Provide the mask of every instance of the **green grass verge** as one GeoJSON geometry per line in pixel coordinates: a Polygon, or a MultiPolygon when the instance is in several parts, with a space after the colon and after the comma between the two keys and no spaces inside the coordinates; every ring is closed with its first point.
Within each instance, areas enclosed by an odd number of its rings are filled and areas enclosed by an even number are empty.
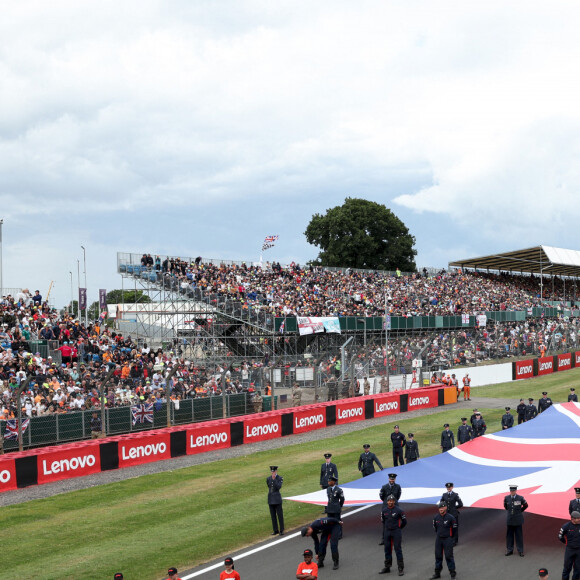
{"type": "MultiPolygon", "coordinates": [[[[0,572],[0,579],[35,579],[51,580],[112,578],[115,571],[123,571],[128,578],[159,579],[171,564],[181,569],[197,565],[269,537],[271,523],[266,500],[268,465],[277,464],[284,479],[283,496],[297,495],[318,489],[319,471],[324,452],[332,452],[339,469],[340,481],[345,482],[358,478],[357,463],[363,444],[368,442],[385,467],[391,466],[390,432],[396,422],[404,433],[414,431],[423,458],[438,453],[442,424],[449,421],[455,433],[462,415],[470,415],[471,408],[459,403],[428,416],[412,419],[397,416],[388,423],[341,436],[254,454],[250,456],[216,462],[138,478],[2,508],[3,537],[2,554],[5,565],[0,572]]],[[[543,390],[548,390],[554,400],[564,400],[580,370],[550,377],[504,385],[477,388],[471,391],[474,396],[504,397],[537,396],[543,390]]],[[[320,507],[285,501],[284,512],[287,531],[320,517],[320,507]]],[[[480,407],[490,432],[497,431],[502,411],[480,407]]]]}

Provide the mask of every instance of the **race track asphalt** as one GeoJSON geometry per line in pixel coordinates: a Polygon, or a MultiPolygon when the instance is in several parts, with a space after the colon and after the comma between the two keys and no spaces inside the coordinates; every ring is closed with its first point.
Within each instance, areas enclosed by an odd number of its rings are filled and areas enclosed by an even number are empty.
{"type": "MultiPolygon", "coordinates": [[[[547,567],[552,578],[561,578],[564,548],[557,538],[562,521],[533,514],[525,514],[524,535],[525,557],[521,558],[516,552],[510,557],[505,556],[505,511],[477,508],[463,508],[460,518],[459,545],[454,549],[458,579],[536,579],[539,567],[547,567]]],[[[362,508],[352,508],[344,512],[344,537],[339,543],[340,569],[332,571],[332,561],[328,550],[325,566],[318,574],[321,580],[374,580],[398,577],[395,565],[390,574],[378,575],[384,560],[383,547],[378,545],[381,531],[379,505],[362,508]]],[[[294,579],[304,549],[314,547],[311,538],[302,538],[297,530],[290,530],[288,534],[232,554],[242,580],[294,579]]],[[[432,518],[438,512],[435,506],[400,503],[407,516],[408,523],[403,532],[403,551],[405,563],[405,578],[428,580],[433,573],[435,536],[432,526],[432,518]]],[[[180,571],[179,576],[184,580],[217,580],[223,567],[223,559],[186,571],[180,571]]],[[[441,578],[450,578],[445,563],[441,578]]],[[[239,534],[243,540],[243,527],[239,534]]]]}

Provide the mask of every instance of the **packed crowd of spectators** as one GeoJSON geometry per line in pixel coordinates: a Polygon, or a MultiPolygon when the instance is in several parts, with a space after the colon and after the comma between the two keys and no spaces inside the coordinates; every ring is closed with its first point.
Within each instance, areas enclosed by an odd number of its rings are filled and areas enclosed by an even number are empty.
{"type": "Polygon", "coordinates": [[[239,302],[246,308],[258,309],[275,316],[384,316],[386,302],[389,315],[397,316],[474,315],[487,311],[525,310],[539,306],[548,306],[547,300],[575,299],[575,288],[568,286],[566,295],[562,279],[545,279],[542,287],[539,277],[455,271],[428,275],[427,271],[410,275],[355,271],[348,269],[337,271],[316,267],[302,267],[294,262],[284,268],[277,262],[260,265],[220,265],[204,262],[199,257],[189,262],[178,258],[154,258],[144,254],[141,260],[142,266],[156,272],[159,282],[171,280],[174,286],[182,291],[195,290],[239,302]]]}
{"type": "MultiPolygon", "coordinates": [[[[109,370],[114,369],[113,377],[105,390],[105,403],[108,407],[150,403],[160,406],[166,401],[165,373],[169,369],[179,366],[170,386],[171,398],[177,406],[182,399],[219,395],[223,393],[249,393],[266,387],[272,376],[262,370],[273,363],[266,358],[234,363],[224,360],[223,368],[187,361],[178,349],[155,349],[115,331],[100,320],[86,326],[67,312],[60,313],[48,306],[38,291],[32,293],[25,289],[14,296],[4,296],[0,302],[0,420],[15,417],[19,404],[28,417],[101,408],[100,387],[109,370]],[[33,346],[36,340],[46,340],[51,347],[49,354],[42,356],[33,346]],[[30,381],[18,402],[15,395],[20,384],[29,377],[30,381]]],[[[287,269],[275,263],[261,267],[207,265],[199,258],[190,263],[144,255],[145,267],[185,284],[263,308],[276,315],[381,315],[384,311],[384,296],[388,297],[389,311],[392,315],[477,314],[485,310],[519,310],[542,304],[537,278],[442,272],[436,275],[387,276],[381,273],[337,272],[291,264],[287,269]]],[[[473,328],[390,337],[388,358],[383,345],[371,343],[366,349],[359,346],[353,359],[357,376],[384,372],[387,362],[391,373],[410,372],[412,360],[420,356],[428,368],[442,368],[508,356],[540,355],[547,351],[577,345],[576,320],[529,318],[524,322],[496,323],[492,321],[483,329],[473,328]]],[[[336,352],[315,363],[327,374],[333,374],[337,356],[336,352]]],[[[289,362],[286,366],[309,365],[311,360],[289,362]]],[[[555,291],[559,297],[560,285],[556,280],[555,291]]]]}

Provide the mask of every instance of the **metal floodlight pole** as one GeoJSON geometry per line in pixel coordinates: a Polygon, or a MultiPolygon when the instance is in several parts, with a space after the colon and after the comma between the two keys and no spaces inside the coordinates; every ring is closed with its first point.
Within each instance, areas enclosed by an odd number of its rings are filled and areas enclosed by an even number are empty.
{"type": "Polygon", "coordinates": [[[86,296],[85,320],[85,324],[88,328],[88,308],[89,304],[88,299],[87,276],[86,267],[86,252],[85,247],[81,245],[83,252],[84,274],[84,284],[86,296]]]}
{"type": "Polygon", "coordinates": [[[73,275],[72,271],[69,271],[70,277],[70,286],[71,294],[70,309],[70,313],[72,316],[72,311],[74,298],[73,289],[73,275]]]}
{"type": "Polygon", "coordinates": [[[80,260],[77,259],[77,317],[79,320],[79,322],[82,322],[80,311],[80,260]]]}
{"type": "Polygon", "coordinates": [[[22,393],[28,386],[33,377],[28,377],[24,382],[18,389],[16,393],[16,397],[18,406],[18,439],[19,451],[23,451],[22,432],[22,406],[20,402],[20,398],[22,393]]]}
{"type": "Polygon", "coordinates": [[[171,405],[170,392],[170,381],[177,371],[179,367],[175,362],[174,365],[170,372],[166,375],[165,380],[166,405],[167,409],[167,427],[172,427],[171,416],[171,410],[170,403],[171,405]]]}
{"type": "Polygon", "coordinates": [[[100,386],[100,391],[99,396],[101,403],[101,431],[102,437],[106,437],[105,416],[105,387],[112,377],[116,369],[116,365],[113,365],[109,370],[107,374],[102,382],[100,386]]]}

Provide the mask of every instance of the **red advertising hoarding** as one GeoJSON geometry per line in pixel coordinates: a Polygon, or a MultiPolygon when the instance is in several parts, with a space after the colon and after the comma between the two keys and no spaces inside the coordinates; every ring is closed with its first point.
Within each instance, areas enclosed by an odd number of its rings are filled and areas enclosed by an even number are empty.
{"type": "Polygon", "coordinates": [[[326,427],[326,409],[323,407],[318,407],[305,410],[295,411],[293,415],[293,433],[296,434],[326,427]]]}
{"type": "Polygon", "coordinates": [[[565,353],[567,354],[562,354],[558,355],[557,362],[558,360],[558,371],[564,370],[568,370],[572,368],[572,354],[570,353],[565,353]]]}
{"type": "Polygon", "coordinates": [[[16,475],[15,466],[15,461],[12,459],[5,459],[0,462],[0,492],[15,490],[17,487],[16,475]]]}
{"type": "Polygon", "coordinates": [[[554,372],[554,361],[553,357],[544,357],[542,358],[538,358],[538,376],[550,374],[554,372]]]}
{"type": "Polygon", "coordinates": [[[119,467],[122,468],[171,458],[170,441],[170,434],[167,432],[141,437],[138,436],[120,440],[118,444],[119,450],[119,467]]]}
{"type": "Polygon", "coordinates": [[[231,434],[230,423],[220,423],[209,426],[196,426],[187,430],[186,433],[187,442],[186,447],[187,454],[193,454],[205,452],[217,449],[227,448],[231,447],[231,434]]]}
{"type": "Polygon", "coordinates": [[[408,411],[424,408],[434,407],[438,406],[438,390],[433,390],[425,391],[417,390],[417,392],[410,392],[408,396],[408,411]]]}
{"type": "Polygon", "coordinates": [[[281,415],[272,416],[264,414],[262,417],[254,419],[245,419],[243,422],[244,430],[243,439],[244,443],[249,443],[277,438],[281,437],[282,432],[281,421],[281,415]]]}
{"type": "Polygon", "coordinates": [[[42,484],[60,480],[93,474],[101,472],[100,459],[100,451],[98,445],[94,445],[86,446],[81,444],[77,446],[69,446],[59,449],[57,446],[53,451],[41,453],[37,456],[38,484],[42,484]]]}
{"type": "Polygon", "coordinates": [[[521,379],[527,379],[533,377],[533,360],[526,360],[522,361],[515,361],[516,371],[516,377],[515,375],[516,380],[521,379]]]}
{"type": "Polygon", "coordinates": [[[358,401],[343,403],[336,403],[336,424],[341,424],[359,421],[365,419],[365,404],[363,399],[358,401]]]}
{"type": "Polygon", "coordinates": [[[374,417],[380,417],[400,413],[400,396],[397,394],[387,394],[382,396],[374,397],[373,401],[374,407],[374,417]]]}

